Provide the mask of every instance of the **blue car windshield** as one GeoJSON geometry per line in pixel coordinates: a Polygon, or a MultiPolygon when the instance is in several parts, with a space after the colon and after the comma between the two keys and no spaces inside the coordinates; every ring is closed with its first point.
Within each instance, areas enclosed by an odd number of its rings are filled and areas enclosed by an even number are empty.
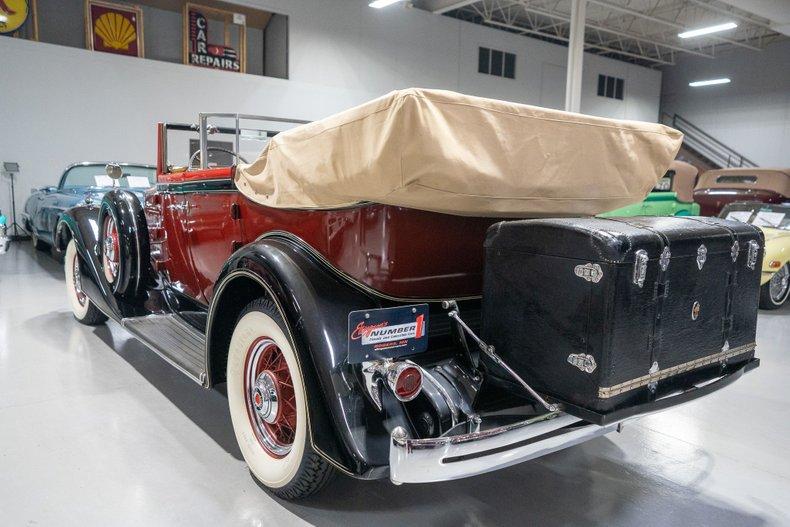
{"type": "MultiPolygon", "coordinates": [[[[63,181],[62,189],[71,189],[85,187],[112,187],[114,182],[106,173],[104,165],[81,165],[70,168],[63,181]]],[[[119,179],[117,184],[120,188],[143,189],[153,186],[155,182],[155,169],[143,166],[127,165],[121,165],[123,176],[119,179]]]]}

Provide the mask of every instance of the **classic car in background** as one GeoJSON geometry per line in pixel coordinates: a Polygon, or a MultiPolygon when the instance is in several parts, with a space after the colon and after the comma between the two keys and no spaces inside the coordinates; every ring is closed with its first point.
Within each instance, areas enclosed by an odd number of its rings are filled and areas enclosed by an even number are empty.
{"type": "Polygon", "coordinates": [[[132,192],[114,188],[99,201],[68,210],[58,224],[55,241],[65,252],[66,291],[76,320],[97,325],[111,317],[181,372],[208,389],[225,382],[233,430],[253,478],[282,498],[297,499],[321,490],[336,472],[363,479],[388,477],[396,484],[451,480],[503,468],[618,430],[623,421],[704,396],[729,384],[760,363],[754,354],[763,233],[751,225],[715,218],[654,217],[605,219],[589,217],[643,199],[680,147],[683,134],[660,124],[604,119],[438,91],[408,89],[324,119],[278,133],[288,120],[230,114],[200,114],[199,125],[159,123],[156,185],[141,202],[132,192]],[[208,137],[227,136],[234,159],[246,158],[271,138],[252,165],[210,166],[208,137]],[[185,133],[200,137],[198,166],[176,152],[185,133]],[[543,137],[525,149],[521,137],[543,137]]]}
{"type": "Polygon", "coordinates": [[[782,204],[767,204],[760,202],[747,202],[730,204],[724,207],[720,216],[727,219],[742,221],[757,226],[763,230],[765,238],[765,252],[762,271],[760,297],[760,309],[778,309],[785,303],[790,295],[790,201],[782,204]]]}
{"type": "Polygon", "coordinates": [[[747,201],[757,201],[767,203],[780,203],[790,199],[790,169],[746,168],[726,168],[707,171],[700,175],[697,185],[694,191],[694,201],[700,205],[702,216],[717,216],[726,204],[747,201]]]}
{"type": "Polygon", "coordinates": [[[673,160],[667,172],[648,195],[644,201],[601,214],[598,217],[605,217],[656,216],[680,216],[699,215],[701,207],[693,201],[693,191],[696,183],[698,172],[697,168],[690,164],[679,160],[673,160]]]}
{"type": "Polygon", "coordinates": [[[63,212],[73,206],[100,202],[104,194],[115,186],[132,191],[141,199],[145,190],[155,184],[155,167],[147,165],[123,163],[119,165],[123,170],[123,176],[115,181],[105,173],[106,163],[83,162],[71,165],[64,171],[57,186],[50,186],[34,189],[26,202],[21,216],[23,227],[29,232],[35,248],[44,248],[52,245],[55,228],[63,212]]]}

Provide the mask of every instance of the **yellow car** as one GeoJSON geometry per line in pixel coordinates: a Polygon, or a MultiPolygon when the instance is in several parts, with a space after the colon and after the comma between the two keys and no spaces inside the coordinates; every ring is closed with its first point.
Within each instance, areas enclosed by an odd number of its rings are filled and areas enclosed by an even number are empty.
{"type": "Polygon", "coordinates": [[[790,295],[790,203],[780,204],[769,204],[757,202],[735,203],[728,205],[722,210],[721,217],[750,223],[761,228],[765,236],[765,252],[761,278],[760,301],[760,309],[778,309],[785,303],[790,295]]]}

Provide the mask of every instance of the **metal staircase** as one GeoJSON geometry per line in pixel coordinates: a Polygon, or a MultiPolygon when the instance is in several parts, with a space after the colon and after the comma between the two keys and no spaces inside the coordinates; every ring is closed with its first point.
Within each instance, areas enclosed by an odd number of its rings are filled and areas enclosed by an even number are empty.
{"type": "Polygon", "coordinates": [[[684,133],[683,147],[708,164],[715,168],[744,167],[757,167],[757,164],[710,135],[700,128],[678,114],[662,114],[662,122],[684,133]]]}

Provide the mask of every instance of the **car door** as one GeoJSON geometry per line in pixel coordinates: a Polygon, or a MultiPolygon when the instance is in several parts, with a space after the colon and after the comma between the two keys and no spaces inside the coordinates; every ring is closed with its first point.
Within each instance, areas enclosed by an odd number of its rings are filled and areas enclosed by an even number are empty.
{"type": "Polygon", "coordinates": [[[37,231],[37,235],[45,241],[51,241],[53,228],[53,216],[59,200],[60,192],[57,190],[43,192],[38,204],[38,210],[36,215],[37,221],[34,225],[37,231]]]}
{"type": "Polygon", "coordinates": [[[234,251],[241,246],[242,235],[238,202],[240,198],[231,178],[231,169],[229,168],[205,170],[205,177],[188,196],[189,205],[187,212],[188,217],[186,236],[196,280],[200,289],[201,300],[209,303],[213,295],[213,289],[223,265],[234,251]]]}

